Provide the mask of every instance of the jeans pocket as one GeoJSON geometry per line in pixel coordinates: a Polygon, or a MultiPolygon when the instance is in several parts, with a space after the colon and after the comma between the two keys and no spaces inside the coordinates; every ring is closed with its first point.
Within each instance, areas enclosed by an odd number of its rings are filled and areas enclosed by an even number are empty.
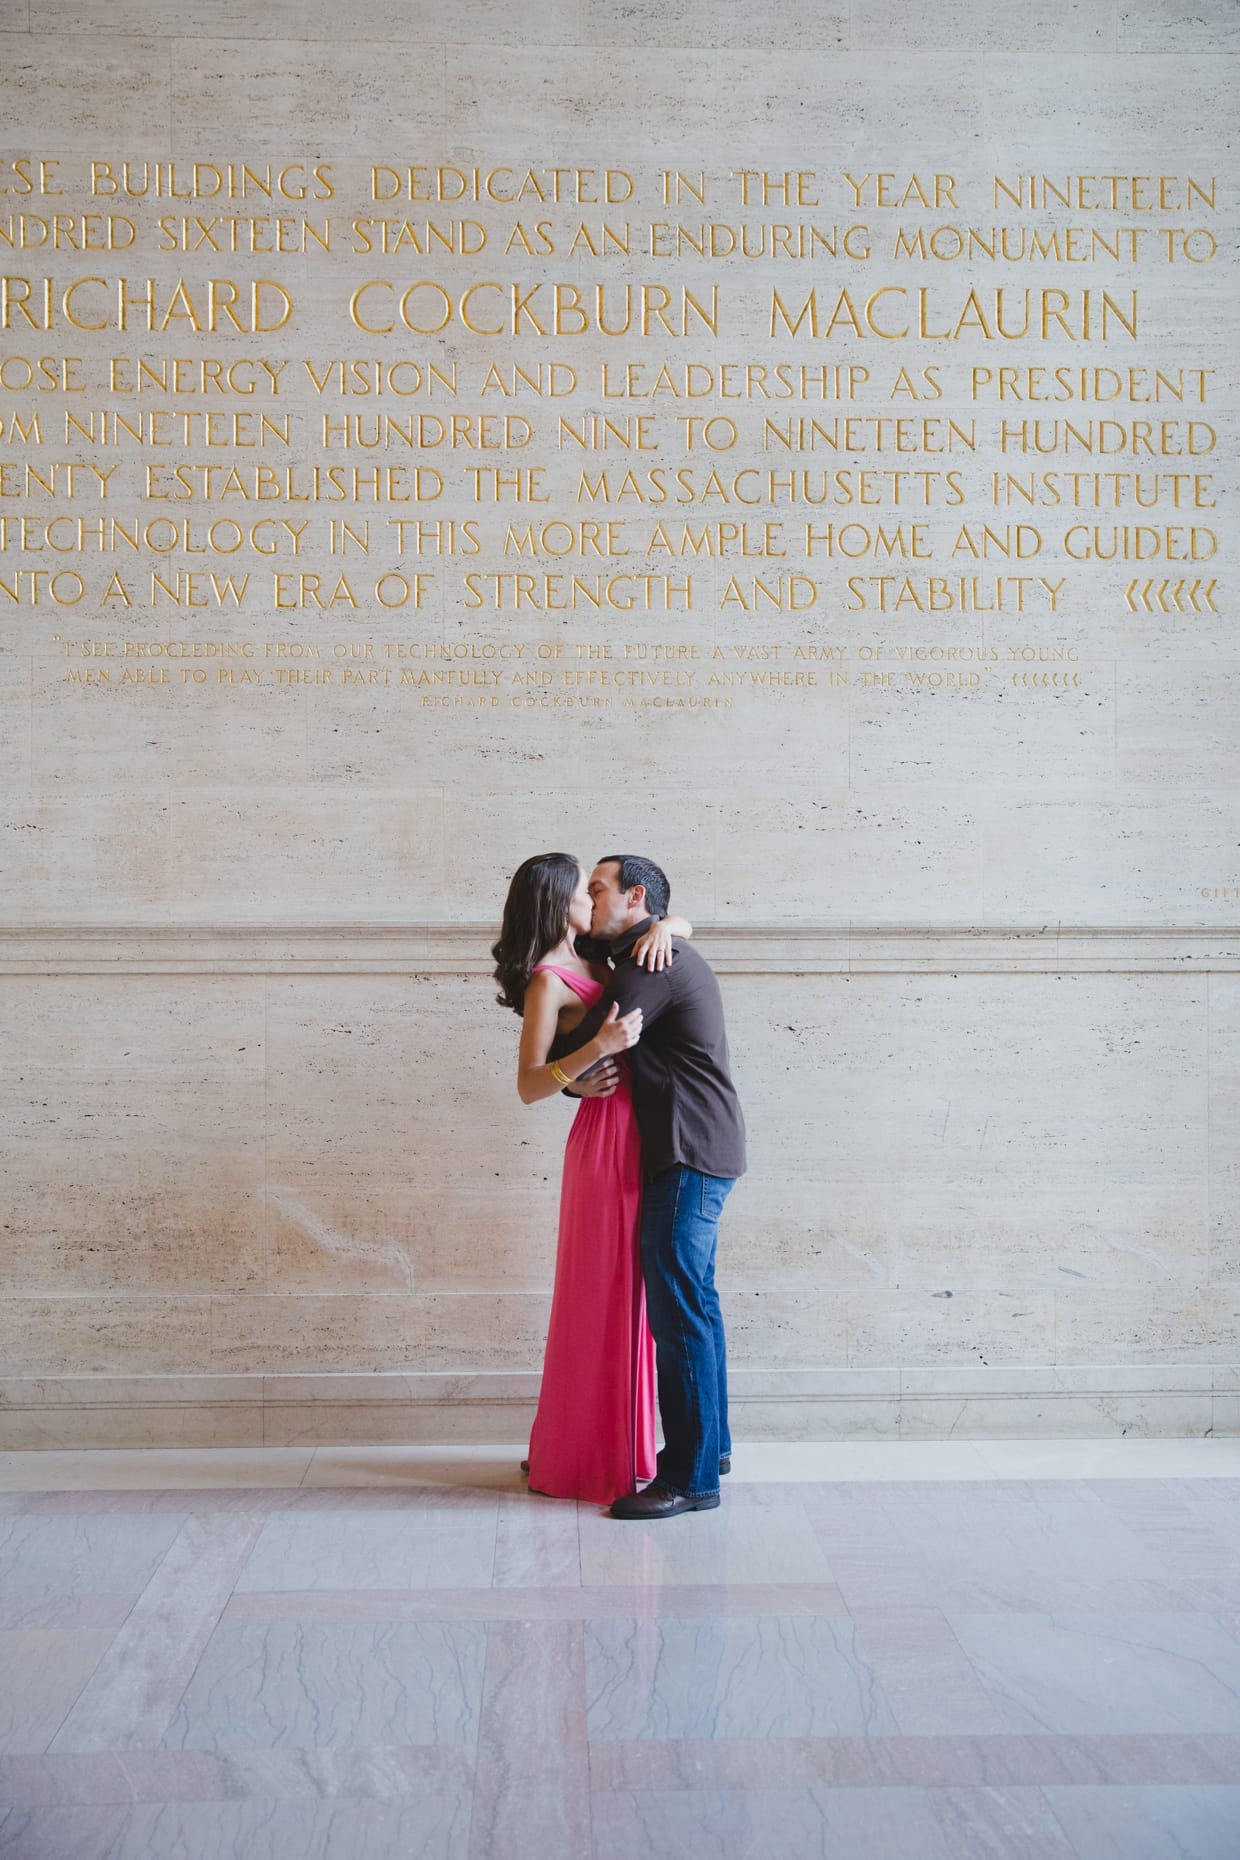
{"type": "Polygon", "coordinates": [[[703,1218],[714,1221],[719,1219],[725,1202],[735,1182],[735,1178],[721,1178],[703,1174],[700,1178],[700,1213],[703,1218]]]}

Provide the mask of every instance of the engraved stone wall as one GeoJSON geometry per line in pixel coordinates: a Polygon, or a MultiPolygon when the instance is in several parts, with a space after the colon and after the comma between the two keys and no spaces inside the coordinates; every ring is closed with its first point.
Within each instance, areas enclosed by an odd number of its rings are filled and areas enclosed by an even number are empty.
{"type": "Polygon", "coordinates": [[[730,1206],[722,1264],[742,1414],[751,1432],[1198,1431],[1234,1425],[1237,1365],[1236,928],[1240,883],[1240,662],[1235,645],[1237,40],[1229,9],[884,0],[844,8],[381,3],[195,11],[150,0],[13,0],[0,15],[10,109],[0,140],[0,986],[5,1191],[1,1389],[11,1441],[521,1436],[535,1383],[550,1282],[564,1106],[522,1110],[511,1087],[517,1025],[493,1005],[484,958],[511,868],[538,847],[653,852],[724,977],[754,1165],[730,1206]]]}

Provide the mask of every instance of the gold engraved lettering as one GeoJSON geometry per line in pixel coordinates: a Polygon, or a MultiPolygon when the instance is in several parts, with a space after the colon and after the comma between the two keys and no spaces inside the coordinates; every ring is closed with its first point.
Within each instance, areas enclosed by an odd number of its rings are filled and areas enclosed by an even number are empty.
{"type": "Polygon", "coordinates": [[[388,256],[405,250],[428,256],[442,251],[462,256],[472,256],[484,251],[488,243],[488,232],[481,222],[472,219],[452,220],[443,223],[379,218],[357,218],[350,223],[354,238],[352,252],[363,255],[375,252],[388,256]]]}
{"type": "Polygon", "coordinates": [[[58,606],[75,606],[86,596],[86,584],[82,576],[75,571],[65,570],[18,569],[10,575],[0,575],[0,596],[14,604],[38,606],[49,603],[58,606]]]}
{"type": "Polygon", "coordinates": [[[985,613],[1027,612],[1041,605],[1054,614],[1066,583],[1063,579],[1054,582],[1042,577],[930,576],[852,576],[846,581],[850,599],[847,612],[985,613]]]}
{"type": "Polygon", "coordinates": [[[287,362],[262,359],[238,358],[229,361],[213,358],[165,357],[157,361],[113,356],[109,363],[109,385],[113,393],[136,394],[155,392],[185,395],[216,393],[244,396],[278,395],[287,362]]]}
{"type": "Polygon", "coordinates": [[[51,330],[63,322],[76,329],[95,332],[110,329],[162,334],[169,331],[199,334],[229,330],[245,334],[274,332],[286,327],[293,315],[293,299],[285,287],[271,279],[256,279],[243,286],[232,279],[216,278],[190,284],[182,278],[169,285],[154,278],[108,280],[95,275],[62,282],[50,276],[34,277],[0,275],[0,330],[51,330]]]}
{"type": "Polygon", "coordinates": [[[508,472],[499,467],[472,467],[465,467],[465,476],[472,481],[475,501],[484,501],[484,487],[490,491],[491,500],[498,502],[509,498],[513,501],[547,503],[552,500],[544,488],[544,470],[538,467],[530,468],[517,467],[508,472]]]}
{"type": "Polygon", "coordinates": [[[303,361],[302,366],[320,397],[330,389],[340,395],[362,396],[431,397],[437,393],[453,396],[458,392],[458,370],[455,362],[444,365],[433,363],[420,364],[409,360],[388,361],[358,358],[321,362],[303,361]]]}
{"type": "Polygon", "coordinates": [[[1165,369],[1142,367],[1119,369],[1108,367],[984,367],[970,369],[971,399],[1065,402],[1077,401],[1184,402],[1201,405],[1207,399],[1207,384],[1217,371],[1206,368],[1183,368],[1165,369]]]}
{"type": "Polygon", "coordinates": [[[389,415],[369,414],[322,415],[321,434],[324,450],[336,445],[365,449],[388,449],[395,445],[423,451],[439,447],[502,450],[518,450],[527,447],[534,434],[529,421],[518,415],[452,414],[445,420],[434,414],[389,415]]]}
{"type": "Polygon", "coordinates": [[[937,416],[871,416],[849,415],[822,421],[807,416],[763,417],[762,433],[764,448],[772,450],[772,442],[786,450],[891,451],[902,453],[971,451],[977,450],[977,423],[973,420],[963,421],[937,416]]]}
{"type": "Polygon", "coordinates": [[[642,362],[601,363],[601,391],[604,398],[691,399],[855,400],[870,379],[870,369],[859,364],[724,364],[717,366],[703,362],[690,362],[676,368],[665,364],[656,368],[642,362]]]}
{"type": "Polygon", "coordinates": [[[1064,553],[1072,560],[1100,560],[1198,562],[1211,560],[1219,548],[1217,532],[1204,527],[1125,525],[1074,525],[1065,531],[1062,542],[1064,553]]]}
{"type": "Polygon", "coordinates": [[[40,414],[36,411],[25,417],[16,411],[0,418],[0,441],[10,445],[43,445],[44,433],[40,414]]]}
{"type": "Polygon", "coordinates": [[[489,607],[497,611],[603,611],[687,612],[692,610],[693,577],[678,580],[670,574],[633,574],[599,575],[468,573],[464,578],[467,610],[489,607]]]}
{"type": "Polygon", "coordinates": [[[82,414],[65,412],[65,440],[82,438],[93,444],[118,447],[127,443],[152,447],[186,447],[192,444],[241,449],[261,448],[269,444],[291,445],[291,414],[273,416],[263,413],[187,410],[148,408],[128,413],[110,412],[105,409],[82,414]]]}
{"type": "Polygon", "coordinates": [[[86,384],[79,378],[83,360],[80,356],[58,357],[41,356],[35,360],[14,353],[0,357],[0,390],[19,393],[31,390],[42,393],[55,392],[86,392],[86,384]]]}
{"type": "Polygon", "coordinates": [[[928,209],[938,209],[944,206],[957,207],[955,196],[956,178],[949,173],[935,173],[927,179],[915,174],[903,178],[891,172],[868,173],[858,178],[844,170],[843,178],[851,194],[851,204],[858,208],[868,204],[883,208],[918,206],[928,209]]]}
{"type": "Polygon", "coordinates": [[[1042,507],[1070,505],[1076,508],[1119,509],[1131,505],[1149,509],[1166,503],[1175,508],[1211,509],[1216,506],[1211,473],[1168,472],[1052,471],[1020,473],[991,473],[992,502],[996,505],[1042,507]]]}
{"type": "Polygon", "coordinates": [[[302,572],[295,574],[276,574],[274,578],[274,604],[277,609],[301,609],[309,607],[324,611],[343,605],[356,610],[358,606],[358,599],[347,577],[343,575],[328,579],[316,573],[302,572]]]}
{"type": "Polygon", "coordinates": [[[234,607],[240,607],[250,580],[248,573],[237,577],[175,572],[166,577],[159,573],[151,573],[150,605],[159,606],[161,596],[171,604],[191,608],[222,607],[231,602],[234,607]]]}
{"type": "Polygon", "coordinates": [[[682,724],[774,702],[814,708],[828,734],[840,726],[832,695],[855,684],[891,700],[891,727],[918,698],[1005,697],[1004,725],[1109,688],[1075,657],[1101,624],[1110,663],[1134,624],[1217,650],[1195,617],[1225,613],[1226,436],[1201,306],[1221,263],[1214,177],[1153,173],[958,175],[917,166],[814,169],[790,154],[773,168],[489,165],[414,146],[411,159],[341,162],[16,157],[0,164],[0,610],[42,607],[53,626],[71,609],[126,632],[119,669],[109,640],[65,642],[57,674],[94,693],[279,705],[275,692],[405,717],[434,753],[438,734],[520,717],[682,724]],[[1019,619],[1032,638],[999,648],[975,638],[1019,619]],[[216,624],[230,638],[179,641],[169,633],[216,624]],[[854,623],[890,631],[888,639],[838,639],[854,623]],[[286,638],[253,638],[263,612],[286,638]],[[312,301],[316,336],[295,342],[312,301]]]}
{"type": "Polygon", "coordinates": [[[331,248],[331,221],[325,218],[315,222],[293,216],[167,216],[159,218],[156,251],[169,251],[266,254],[306,253],[316,249],[328,252],[331,248]]]}
{"type": "Polygon", "coordinates": [[[434,555],[478,555],[482,547],[478,525],[474,520],[445,519],[429,522],[418,519],[388,518],[388,526],[395,533],[397,554],[434,555]]]}
{"type": "MultiPolygon", "coordinates": [[[[993,226],[983,228],[946,223],[931,227],[896,228],[891,255],[895,259],[948,262],[964,259],[1009,263],[1096,263],[1109,260],[1119,263],[1137,263],[1143,255],[1142,241],[1152,229],[1139,227],[1089,228],[1053,228],[993,226]]],[[[1214,255],[1194,240],[1191,253],[1184,245],[1184,255],[1197,262],[1214,255]]]]}
{"type": "Polygon", "coordinates": [[[602,523],[590,521],[568,522],[562,519],[538,524],[527,524],[522,528],[509,522],[504,543],[504,554],[549,555],[557,558],[572,555],[618,556],[631,553],[622,541],[623,520],[613,520],[602,523]]]}
{"type": "Polygon", "coordinates": [[[717,558],[735,554],[741,557],[781,557],[787,555],[782,524],[778,522],[716,522],[695,526],[689,523],[655,525],[646,543],[646,554],[666,553],[675,556],[700,555],[717,558]]]}
{"type": "Polygon", "coordinates": [[[950,552],[952,556],[967,555],[977,559],[1007,558],[1019,560],[1029,559],[1040,554],[1045,543],[1041,531],[1031,525],[1017,523],[995,528],[985,524],[979,526],[961,525],[950,552]]]}
{"type": "Polygon", "coordinates": [[[1076,209],[1141,212],[1191,209],[1195,204],[1212,208],[1215,203],[1215,181],[1200,182],[1190,177],[1105,174],[1084,174],[1059,177],[1030,173],[1004,179],[996,175],[993,185],[993,204],[998,207],[1010,204],[1022,208],[1044,209],[1062,206],[1076,209]]]}
{"type": "Polygon", "coordinates": [[[108,496],[109,484],[118,469],[115,465],[104,468],[94,464],[65,461],[40,465],[0,462],[0,497],[32,497],[43,496],[52,499],[96,496],[102,500],[108,496]]]}
{"type": "Polygon", "coordinates": [[[927,525],[915,522],[908,525],[900,523],[889,529],[882,525],[873,526],[853,521],[841,525],[827,524],[822,527],[805,525],[805,548],[807,557],[858,559],[869,557],[876,559],[890,558],[929,559],[934,553],[927,525]]]}
{"type": "Polygon", "coordinates": [[[145,496],[152,501],[281,501],[294,503],[381,502],[403,503],[435,501],[444,492],[443,476],[430,466],[254,466],[189,462],[178,465],[145,464],[145,496]]]}
{"type": "Polygon", "coordinates": [[[230,518],[201,523],[193,519],[151,518],[123,518],[110,515],[88,518],[59,514],[49,519],[28,515],[0,514],[0,551],[74,553],[88,551],[199,555],[209,554],[234,555],[246,549],[260,555],[298,554],[309,521],[295,523],[284,519],[264,518],[242,524],[230,518]]]}
{"type": "Polygon", "coordinates": [[[60,163],[56,160],[41,160],[37,163],[28,157],[18,157],[10,161],[0,161],[0,195],[10,194],[20,196],[63,196],[64,189],[54,185],[60,163]]]}
{"type": "Polygon", "coordinates": [[[660,176],[661,198],[664,204],[674,204],[687,197],[705,205],[707,190],[707,177],[704,170],[699,170],[695,176],[678,170],[664,170],[660,176]]]}
{"type": "Polygon", "coordinates": [[[1104,456],[1160,457],[1201,456],[1212,452],[1217,443],[1217,431],[1205,421],[1092,420],[1080,421],[1035,418],[1016,421],[1001,420],[998,430],[1000,452],[1086,454],[1104,456]]]}
{"type": "Polygon", "coordinates": [[[454,166],[396,168],[377,163],[371,170],[371,197],[377,201],[405,197],[415,201],[453,202],[463,200],[515,205],[528,200],[556,204],[619,204],[631,198],[637,187],[634,179],[625,169],[519,168],[507,167],[462,169],[454,166]]]}
{"type": "Polygon", "coordinates": [[[560,416],[558,423],[558,444],[562,449],[568,441],[583,450],[603,450],[614,448],[644,450],[657,450],[660,444],[653,434],[654,420],[650,415],[627,415],[616,419],[595,413],[584,415],[575,425],[571,418],[560,416]]]}
{"type": "Polygon", "coordinates": [[[301,163],[290,163],[283,166],[231,163],[221,166],[208,162],[142,162],[94,160],[90,164],[91,194],[98,196],[124,195],[131,198],[218,199],[330,199],[335,191],[330,163],[317,163],[311,170],[301,163]]]}
{"type": "Polygon", "coordinates": [[[1127,306],[1110,291],[994,287],[988,291],[970,290],[964,300],[942,300],[934,288],[885,285],[859,301],[847,288],[820,298],[817,287],[812,287],[799,307],[786,303],[778,288],[771,291],[768,336],[804,334],[815,339],[827,339],[840,333],[896,341],[913,339],[953,341],[977,335],[986,340],[1108,340],[1121,333],[1134,341],[1138,333],[1138,294],[1129,290],[1127,306]]]}
{"type": "Polygon", "coordinates": [[[513,397],[524,392],[552,398],[565,397],[576,392],[578,385],[578,373],[570,364],[558,362],[540,363],[527,368],[516,364],[502,366],[495,363],[489,364],[479,389],[480,397],[493,392],[513,397]]]}
{"type": "Polygon", "coordinates": [[[720,602],[721,612],[734,605],[747,613],[766,607],[791,611],[802,611],[817,604],[819,597],[819,584],[809,576],[781,574],[769,578],[753,577],[747,580],[736,577],[729,577],[720,602]]]}
{"type": "Polygon", "coordinates": [[[125,250],[135,243],[138,235],[135,223],[125,215],[71,214],[54,214],[50,217],[23,212],[9,214],[6,220],[0,220],[0,245],[15,251],[48,248],[52,250],[93,251],[125,250]]]}
{"type": "Polygon", "coordinates": [[[871,255],[871,229],[863,223],[820,225],[803,222],[702,222],[693,223],[651,222],[647,236],[647,252],[650,257],[677,259],[696,257],[718,261],[735,258],[750,260],[781,258],[799,260],[843,257],[854,260],[867,260],[871,255]]]}
{"type": "Polygon", "coordinates": [[[403,289],[387,280],[371,280],[353,289],[348,305],[350,319],[367,334],[392,334],[400,326],[420,337],[440,336],[456,323],[473,334],[488,336],[579,336],[596,333],[605,336],[687,336],[699,327],[714,335],[719,333],[719,287],[713,283],[698,295],[686,285],[670,286],[660,283],[605,284],[481,282],[458,292],[435,280],[417,280],[403,289]]]}
{"type": "Polygon", "coordinates": [[[627,222],[617,226],[601,221],[594,231],[583,221],[578,225],[568,249],[570,258],[584,253],[596,258],[604,257],[611,251],[628,254],[630,250],[631,230],[627,222]]]}
{"type": "Polygon", "coordinates": [[[742,204],[797,206],[817,206],[819,202],[814,171],[769,171],[733,170],[731,178],[739,182],[742,204]]]}

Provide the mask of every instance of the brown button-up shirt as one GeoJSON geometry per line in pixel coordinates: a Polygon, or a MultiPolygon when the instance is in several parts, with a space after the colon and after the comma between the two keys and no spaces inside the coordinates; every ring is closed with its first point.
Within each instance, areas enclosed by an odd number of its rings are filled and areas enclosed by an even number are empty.
{"type": "Polygon", "coordinates": [[[641,1138],[644,1174],[649,1180],[676,1163],[716,1177],[735,1178],[746,1168],[744,1120],[732,1080],[720,989],[712,969],[690,944],[676,938],[672,963],[656,974],[633,965],[631,947],[651,922],[649,918],[612,943],[610,951],[615,967],[614,977],[597,1005],[553,1050],[554,1057],[576,1049],[594,1036],[614,1000],[622,1016],[638,1006],[643,1010],[642,1038],[628,1053],[635,1112],[641,1138]]]}

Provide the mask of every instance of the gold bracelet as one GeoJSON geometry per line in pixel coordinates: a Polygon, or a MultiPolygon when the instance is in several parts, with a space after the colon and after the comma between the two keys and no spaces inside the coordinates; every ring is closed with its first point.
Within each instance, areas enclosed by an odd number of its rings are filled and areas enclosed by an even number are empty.
{"type": "Polygon", "coordinates": [[[564,1088],[570,1087],[577,1082],[563,1071],[558,1062],[551,1062],[549,1068],[552,1076],[564,1088]]]}

